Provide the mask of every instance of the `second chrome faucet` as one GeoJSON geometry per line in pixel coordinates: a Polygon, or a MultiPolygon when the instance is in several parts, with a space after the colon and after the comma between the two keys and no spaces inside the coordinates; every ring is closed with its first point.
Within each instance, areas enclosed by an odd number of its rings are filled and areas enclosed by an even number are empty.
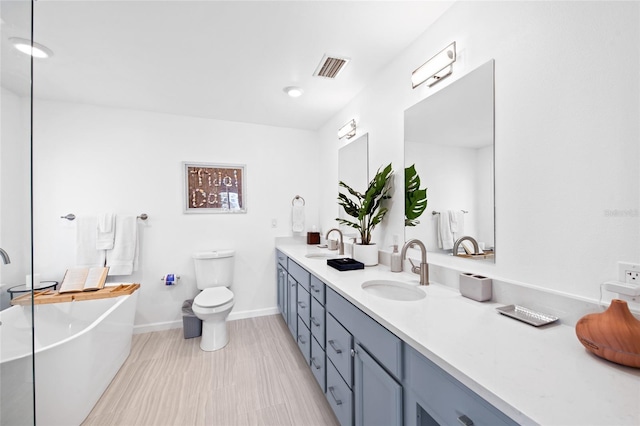
{"type": "Polygon", "coordinates": [[[427,261],[427,253],[426,249],[424,245],[419,239],[413,239],[406,242],[403,247],[401,253],[401,257],[403,261],[406,260],[406,255],[408,248],[414,248],[417,246],[421,251],[421,261],[419,266],[415,265],[411,259],[409,259],[412,266],[411,272],[418,274],[420,277],[420,285],[429,285],[429,273],[427,261]]]}

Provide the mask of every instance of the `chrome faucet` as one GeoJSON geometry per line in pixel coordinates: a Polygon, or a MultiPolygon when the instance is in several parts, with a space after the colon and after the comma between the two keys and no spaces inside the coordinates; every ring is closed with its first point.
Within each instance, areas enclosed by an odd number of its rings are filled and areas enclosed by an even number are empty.
{"type": "Polygon", "coordinates": [[[420,278],[420,285],[429,285],[429,274],[427,260],[427,253],[426,249],[424,245],[419,239],[413,239],[406,242],[403,247],[401,253],[401,257],[403,261],[406,260],[406,253],[408,248],[420,247],[421,253],[421,262],[419,266],[416,266],[410,258],[409,260],[412,266],[411,273],[419,274],[420,278]]]}
{"type": "Polygon", "coordinates": [[[469,236],[464,236],[455,241],[453,248],[453,255],[456,256],[458,255],[458,250],[459,246],[463,241],[467,240],[472,242],[474,248],[474,252],[473,255],[475,255],[479,254],[479,247],[477,242],[473,237],[469,236]]]}
{"type": "Polygon", "coordinates": [[[1,248],[0,249],[0,257],[2,257],[2,260],[4,264],[8,264],[11,263],[10,258],[7,252],[1,248]]]}
{"type": "Polygon", "coordinates": [[[338,232],[339,236],[339,255],[344,255],[344,250],[343,235],[341,231],[337,228],[332,228],[334,229],[330,229],[327,233],[325,239],[328,239],[330,233],[334,231],[338,232]]]}

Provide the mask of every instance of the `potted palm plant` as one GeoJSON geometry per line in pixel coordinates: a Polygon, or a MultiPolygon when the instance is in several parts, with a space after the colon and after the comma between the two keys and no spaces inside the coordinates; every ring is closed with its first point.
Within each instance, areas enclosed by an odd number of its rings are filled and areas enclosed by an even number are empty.
{"type": "Polygon", "coordinates": [[[371,234],[375,227],[382,222],[388,210],[383,204],[384,201],[391,198],[390,191],[390,183],[393,172],[391,163],[382,170],[378,169],[375,176],[369,183],[367,190],[363,193],[356,191],[344,182],[340,181],[339,186],[346,189],[351,196],[340,192],[338,196],[338,201],[347,215],[353,217],[353,221],[349,219],[335,218],[339,223],[356,229],[360,235],[360,242],[354,246],[354,258],[368,266],[372,266],[378,264],[378,250],[376,244],[371,242],[371,234]]]}

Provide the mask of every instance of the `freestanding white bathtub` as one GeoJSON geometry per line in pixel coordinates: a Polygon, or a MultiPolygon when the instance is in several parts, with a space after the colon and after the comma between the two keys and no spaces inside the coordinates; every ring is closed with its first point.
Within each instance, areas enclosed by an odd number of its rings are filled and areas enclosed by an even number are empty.
{"type": "MultiPolygon", "coordinates": [[[[36,425],[53,425],[68,426],[81,425],[126,359],[130,352],[137,297],[137,291],[130,295],[114,298],[35,305],[35,365],[36,425]]],[[[33,424],[32,401],[31,306],[15,306],[0,312],[0,379],[1,383],[0,420],[2,425],[33,424]]]]}

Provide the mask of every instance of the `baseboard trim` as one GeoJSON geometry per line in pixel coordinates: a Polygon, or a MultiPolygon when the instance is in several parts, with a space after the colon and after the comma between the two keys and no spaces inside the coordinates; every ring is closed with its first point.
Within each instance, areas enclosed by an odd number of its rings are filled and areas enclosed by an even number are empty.
{"type": "MultiPolygon", "coordinates": [[[[183,321],[182,320],[146,324],[134,325],[133,334],[140,334],[158,331],[161,331],[179,328],[183,328],[183,321]]],[[[227,321],[231,321],[256,317],[278,314],[279,312],[277,307],[262,309],[237,312],[231,312],[227,321]]]]}

